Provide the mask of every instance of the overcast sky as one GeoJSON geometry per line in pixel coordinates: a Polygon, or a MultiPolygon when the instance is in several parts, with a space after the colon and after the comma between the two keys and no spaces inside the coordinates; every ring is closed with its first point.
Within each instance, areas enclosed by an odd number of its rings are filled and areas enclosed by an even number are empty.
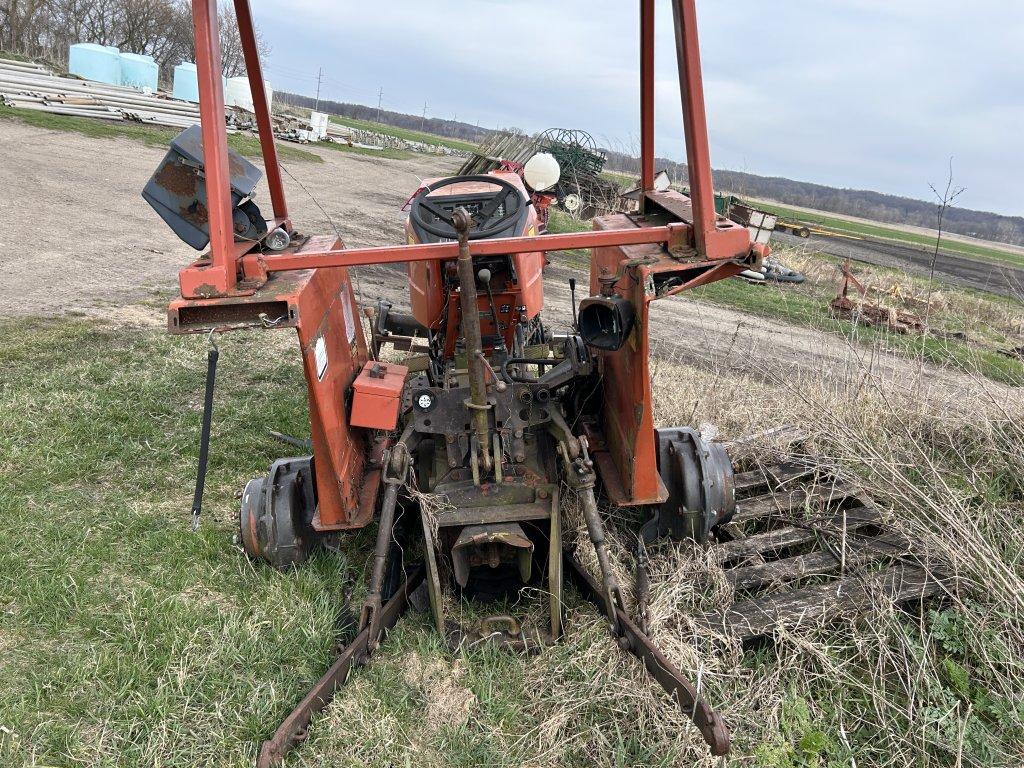
{"type": "MultiPolygon", "coordinates": [[[[715,167],[930,199],[929,182],[944,183],[949,156],[953,157],[956,182],[968,188],[959,205],[1014,215],[1024,212],[1024,0],[782,0],[697,0],[713,163],[715,167]]],[[[610,148],[638,149],[638,2],[631,0],[252,0],[254,15],[271,47],[266,79],[276,88],[313,95],[318,67],[323,67],[322,98],[376,105],[381,87],[384,108],[417,114],[458,119],[488,127],[513,126],[532,132],[550,127],[583,128],[610,148]]],[[[658,0],[657,83],[657,154],[684,159],[669,0],[658,0]]]]}

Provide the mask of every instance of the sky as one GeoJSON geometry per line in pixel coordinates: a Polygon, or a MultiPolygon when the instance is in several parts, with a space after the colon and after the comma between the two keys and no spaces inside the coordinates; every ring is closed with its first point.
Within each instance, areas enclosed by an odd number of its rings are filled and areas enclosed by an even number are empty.
{"type": "MultiPolygon", "coordinates": [[[[931,200],[930,183],[944,187],[951,157],[957,186],[966,187],[959,206],[1013,215],[1024,214],[1024,0],[696,0],[713,167],[931,200]]],[[[376,106],[380,92],[385,109],[440,118],[453,118],[491,128],[512,126],[531,132],[553,127],[589,130],[602,146],[639,153],[638,2],[634,0],[389,0],[252,0],[254,17],[271,49],[265,75],[272,87],[313,96],[322,66],[322,98],[376,106]]],[[[669,0],[657,0],[656,80],[656,147],[658,156],[685,159],[669,0]]]]}

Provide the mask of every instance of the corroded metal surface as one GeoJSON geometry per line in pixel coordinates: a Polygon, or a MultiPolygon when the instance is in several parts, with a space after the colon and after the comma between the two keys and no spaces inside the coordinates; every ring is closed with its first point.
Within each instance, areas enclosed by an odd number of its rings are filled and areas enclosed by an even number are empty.
{"type": "MultiPolygon", "coordinates": [[[[366,663],[369,657],[372,628],[367,625],[345,649],[336,661],[305,696],[292,713],[288,715],[270,739],[264,742],[256,764],[257,768],[267,768],[280,764],[295,744],[305,738],[312,717],[328,705],[337,689],[346,682],[352,668],[366,663]]],[[[418,568],[402,585],[381,611],[377,628],[382,631],[392,628],[409,606],[409,597],[423,580],[423,568],[418,568]]]]}
{"type": "MultiPolygon", "coordinates": [[[[615,609],[617,620],[626,649],[638,657],[648,671],[679,706],[681,712],[690,718],[698,728],[714,755],[728,754],[731,739],[729,731],[724,721],[700,695],[699,691],[686,679],[682,673],[657,647],[623,609],[615,609]]],[[[566,553],[565,558],[569,565],[569,577],[585,597],[603,611],[608,611],[607,599],[601,587],[585,569],[570,553],[566,553]]]]}

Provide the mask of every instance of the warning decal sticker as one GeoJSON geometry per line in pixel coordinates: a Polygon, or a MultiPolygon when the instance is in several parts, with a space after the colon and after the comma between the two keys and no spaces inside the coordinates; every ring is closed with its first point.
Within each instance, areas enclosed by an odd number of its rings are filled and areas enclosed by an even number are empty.
{"type": "Polygon", "coordinates": [[[322,381],[327,370],[329,362],[327,350],[324,336],[320,335],[314,342],[314,357],[318,381],[322,381]]]}

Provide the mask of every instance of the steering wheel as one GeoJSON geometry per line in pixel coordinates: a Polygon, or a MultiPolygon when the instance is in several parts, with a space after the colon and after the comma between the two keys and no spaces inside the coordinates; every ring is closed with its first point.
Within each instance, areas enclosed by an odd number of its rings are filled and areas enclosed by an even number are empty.
{"type": "MultiPolygon", "coordinates": [[[[476,213],[471,216],[475,225],[469,232],[469,240],[485,239],[506,229],[520,214],[526,200],[521,190],[511,183],[498,177],[487,175],[472,175],[460,177],[450,177],[423,188],[413,200],[410,210],[410,217],[414,224],[437,237],[448,239],[458,239],[453,219],[454,211],[449,212],[437,204],[438,198],[428,198],[432,193],[450,186],[473,182],[485,183],[499,188],[482,202],[476,213]]],[[[476,193],[484,196],[489,193],[476,193]]]]}

